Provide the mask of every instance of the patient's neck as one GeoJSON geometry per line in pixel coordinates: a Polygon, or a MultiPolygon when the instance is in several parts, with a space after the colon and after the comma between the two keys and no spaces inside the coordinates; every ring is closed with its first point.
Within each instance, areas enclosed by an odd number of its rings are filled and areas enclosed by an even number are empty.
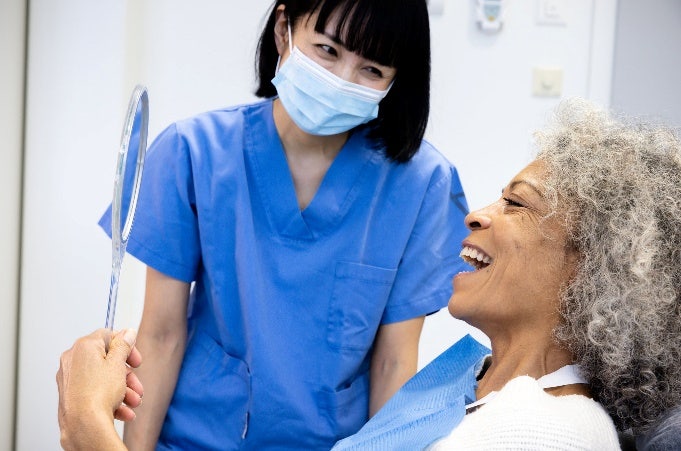
{"type": "Polygon", "coordinates": [[[526,375],[536,379],[553,372],[566,365],[574,363],[574,356],[567,350],[559,346],[549,334],[542,337],[530,334],[523,336],[499,336],[491,337],[492,353],[491,363],[487,370],[479,381],[476,393],[478,400],[493,391],[499,391],[507,382],[516,377],[526,375]]]}

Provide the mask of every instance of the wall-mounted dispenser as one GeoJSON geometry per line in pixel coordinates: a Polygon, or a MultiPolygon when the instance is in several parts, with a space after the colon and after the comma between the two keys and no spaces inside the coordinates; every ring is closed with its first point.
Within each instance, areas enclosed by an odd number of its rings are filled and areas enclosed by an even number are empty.
{"type": "Polygon", "coordinates": [[[495,33],[501,30],[503,22],[503,14],[506,1],[504,0],[476,0],[477,4],[476,11],[477,21],[479,26],[482,31],[490,33],[495,33]]]}

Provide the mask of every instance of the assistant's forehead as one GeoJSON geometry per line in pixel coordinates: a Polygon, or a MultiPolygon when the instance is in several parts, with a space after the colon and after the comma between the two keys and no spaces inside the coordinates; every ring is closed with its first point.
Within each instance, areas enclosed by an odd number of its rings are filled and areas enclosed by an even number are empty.
{"type": "Polygon", "coordinates": [[[323,0],[317,4],[308,17],[316,31],[338,40],[345,48],[366,58],[384,65],[396,67],[400,58],[404,57],[404,50],[410,46],[409,42],[423,40],[422,34],[428,34],[428,26],[418,23],[415,4],[394,3],[389,1],[361,0],[352,1],[344,0],[323,0]]]}

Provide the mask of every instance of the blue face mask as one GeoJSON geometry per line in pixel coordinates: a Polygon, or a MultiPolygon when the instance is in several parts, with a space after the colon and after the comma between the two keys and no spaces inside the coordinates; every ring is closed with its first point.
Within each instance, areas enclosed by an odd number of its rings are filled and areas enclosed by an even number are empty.
{"type": "Polygon", "coordinates": [[[288,114],[298,127],[309,134],[318,135],[332,135],[342,133],[376,118],[378,114],[379,103],[387,94],[390,88],[383,91],[373,89],[347,81],[333,74],[302,53],[298,48],[292,46],[291,32],[289,27],[289,57],[279,69],[272,81],[277,90],[279,98],[288,114]]]}

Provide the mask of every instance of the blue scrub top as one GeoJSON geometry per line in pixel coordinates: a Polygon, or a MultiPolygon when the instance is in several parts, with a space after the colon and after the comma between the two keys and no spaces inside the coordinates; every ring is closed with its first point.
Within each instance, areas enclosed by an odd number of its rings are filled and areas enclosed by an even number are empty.
{"type": "MultiPolygon", "coordinates": [[[[303,212],[299,209],[292,179],[274,123],[271,98],[258,103],[210,112],[173,124],[159,135],[148,151],[136,217],[127,250],[150,267],[185,282],[193,282],[188,314],[188,343],[178,381],[161,433],[157,449],[330,449],[336,441],[357,431],[368,419],[369,362],[377,327],[432,313],[445,306],[451,293],[451,276],[467,267],[457,256],[466,231],[462,220],[468,209],[456,169],[426,141],[411,162],[399,165],[388,160],[361,128],[353,132],[327,172],[314,198],[303,212]]],[[[108,211],[99,223],[107,230],[111,221],[108,211]]]]}

